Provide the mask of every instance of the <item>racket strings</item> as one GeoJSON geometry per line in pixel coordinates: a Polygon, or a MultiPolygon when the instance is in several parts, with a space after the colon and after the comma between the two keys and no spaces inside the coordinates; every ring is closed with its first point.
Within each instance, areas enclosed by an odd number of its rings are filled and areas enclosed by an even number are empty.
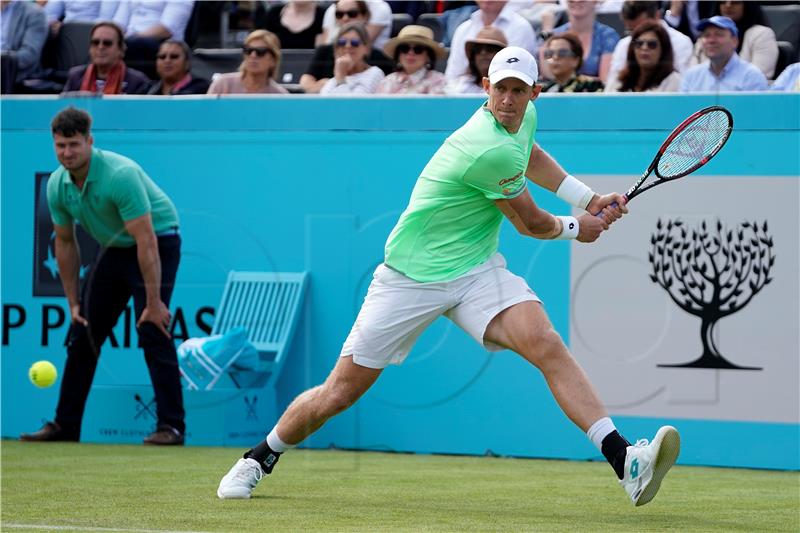
{"type": "Polygon", "coordinates": [[[668,146],[658,162],[657,174],[664,179],[685,175],[705,163],[707,159],[715,154],[725,142],[729,134],[731,127],[728,115],[720,110],[714,110],[699,117],[678,134],[668,146]]]}

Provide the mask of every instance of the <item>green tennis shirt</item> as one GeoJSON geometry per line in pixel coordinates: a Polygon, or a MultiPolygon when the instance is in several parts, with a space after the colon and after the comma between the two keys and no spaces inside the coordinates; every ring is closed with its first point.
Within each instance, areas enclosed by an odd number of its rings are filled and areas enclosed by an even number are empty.
{"type": "Polygon", "coordinates": [[[464,125],[448,137],[423,170],[416,183],[409,204],[391,233],[385,246],[385,263],[390,267],[419,282],[447,281],[457,278],[488,259],[498,249],[500,228],[503,216],[493,200],[514,198],[526,189],[525,172],[533,145],[537,122],[536,110],[531,101],[528,106],[518,133],[509,133],[483,105],[464,125]]]}
{"type": "Polygon", "coordinates": [[[93,149],[88,175],[81,190],[75,185],[68,170],[61,166],[51,174],[47,184],[47,200],[53,222],[57,225],[70,226],[76,219],[92,237],[105,247],[129,247],[135,245],[135,240],[125,229],[125,222],[150,213],[156,234],[177,227],[179,222],[177,212],[169,197],[159,188],[137,163],[116,153],[93,149]]]}

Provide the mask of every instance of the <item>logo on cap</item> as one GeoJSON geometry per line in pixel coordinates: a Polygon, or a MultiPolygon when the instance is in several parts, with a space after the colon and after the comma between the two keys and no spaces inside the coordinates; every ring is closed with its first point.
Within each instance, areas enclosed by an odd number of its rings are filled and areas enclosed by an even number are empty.
{"type": "Polygon", "coordinates": [[[513,63],[519,62],[520,61],[519,59],[515,57],[508,58],[506,62],[510,64],[513,63]]]}

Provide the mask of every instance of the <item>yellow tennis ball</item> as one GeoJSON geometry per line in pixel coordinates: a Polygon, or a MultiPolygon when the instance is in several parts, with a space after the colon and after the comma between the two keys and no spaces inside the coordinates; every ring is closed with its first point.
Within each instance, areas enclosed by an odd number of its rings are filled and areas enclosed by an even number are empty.
{"type": "Polygon", "coordinates": [[[52,386],[55,382],[57,378],[57,371],[55,366],[49,361],[42,360],[34,363],[29,370],[29,379],[36,387],[44,388],[52,386]]]}

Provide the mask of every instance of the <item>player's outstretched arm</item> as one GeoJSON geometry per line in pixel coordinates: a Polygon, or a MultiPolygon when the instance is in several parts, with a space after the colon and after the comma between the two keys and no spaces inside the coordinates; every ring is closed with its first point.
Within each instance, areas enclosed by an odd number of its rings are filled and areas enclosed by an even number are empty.
{"type": "Polygon", "coordinates": [[[576,219],[572,217],[559,217],[539,208],[535,203],[529,192],[526,190],[515,198],[507,200],[496,200],[495,204],[521,234],[540,239],[576,239],[582,242],[592,242],[597,239],[602,231],[608,229],[608,225],[603,218],[597,217],[587,214],[576,219]]]}
{"type": "Polygon", "coordinates": [[[579,180],[570,175],[545,151],[538,144],[534,144],[526,171],[526,176],[535,183],[553,192],[573,206],[585,210],[594,216],[602,213],[602,217],[607,224],[611,224],[628,212],[624,196],[618,193],[612,193],[604,195],[598,195],[579,180]]]}
{"type": "Polygon", "coordinates": [[[567,173],[561,165],[537,144],[534,143],[529,159],[525,174],[527,178],[542,187],[555,193],[563,180],[567,173]]]}

